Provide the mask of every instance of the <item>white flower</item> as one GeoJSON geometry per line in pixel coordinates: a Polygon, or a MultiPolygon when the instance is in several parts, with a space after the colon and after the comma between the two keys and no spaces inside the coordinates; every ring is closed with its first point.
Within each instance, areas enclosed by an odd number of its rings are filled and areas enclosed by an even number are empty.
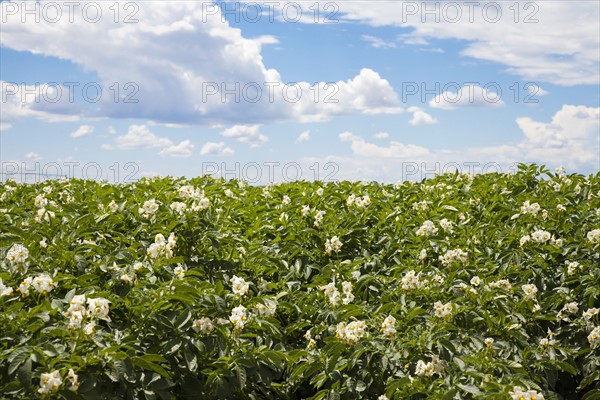
{"type": "Polygon", "coordinates": [[[177,239],[174,233],[170,234],[167,241],[163,235],[159,233],[155,237],[155,242],[149,246],[147,250],[147,254],[151,259],[155,259],[163,255],[166,259],[173,257],[173,250],[176,246],[176,241],[177,239]]]}
{"type": "Polygon", "coordinates": [[[236,294],[243,296],[247,294],[249,290],[249,284],[242,278],[234,275],[231,279],[232,289],[232,291],[236,294]]]}
{"type": "Polygon", "coordinates": [[[342,322],[337,324],[336,331],[336,337],[341,340],[348,344],[356,344],[360,338],[366,337],[366,324],[362,321],[358,320],[350,323],[346,324],[342,322]]]}
{"type": "Polygon", "coordinates": [[[144,202],[142,208],[141,206],[138,210],[139,214],[145,216],[145,218],[148,218],[157,211],[159,207],[159,203],[156,202],[156,200],[152,199],[144,202]]]}
{"type": "Polygon", "coordinates": [[[521,207],[521,212],[522,214],[526,214],[528,213],[534,216],[539,212],[541,208],[538,203],[532,203],[531,205],[529,201],[525,201],[521,207]]]}
{"type": "Polygon", "coordinates": [[[108,315],[109,311],[109,307],[110,301],[104,298],[95,298],[91,299],[87,299],[88,309],[88,314],[93,317],[110,321],[110,317],[108,315]]]}
{"type": "Polygon", "coordinates": [[[502,288],[508,291],[512,290],[512,284],[506,279],[502,279],[495,282],[490,283],[490,287],[501,288],[502,288]]]}
{"type": "Polygon", "coordinates": [[[435,226],[433,222],[429,220],[425,220],[422,225],[415,233],[419,236],[427,236],[436,234],[438,232],[438,228],[436,227],[435,226]]]}
{"type": "Polygon", "coordinates": [[[525,235],[521,237],[520,242],[520,246],[523,246],[531,240],[531,237],[529,235],[525,235]]]}
{"type": "Polygon", "coordinates": [[[445,218],[441,220],[440,221],[439,223],[443,230],[447,232],[452,233],[453,229],[453,222],[449,221],[449,220],[445,218]]]}
{"type": "Polygon", "coordinates": [[[272,301],[265,301],[266,304],[262,304],[260,303],[256,305],[254,305],[258,315],[266,318],[270,318],[273,317],[276,311],[276,303],[272,301]]]}
{"type": "Polygon", "coordinates": [[[234,308],[230,317],[229,316],[229,320],[233,323],[235,327],[238,331],[242,331],[246,322],[247,318],[246,314],[247,310],[244,306],[240,305],[240,306],[234,308]]]}
{"type": "Polygon", "coordinates": [[[9,296],[13,294],[13,289],[4,285],[2,280],[0,277],[0,297],[5,296],[9,296]]]}
{"type": "Polygon", "coordinates": [[[567,265],[567,275],[573,275],[577,270],[582,268],[581,264],[578,263],[580,262],[575,261],[573,262],[568,262],[567,265]]]}
{"type": "Polygon", "coordinates": [[[224,192],[225,196],[232,198],[234,196],[233,192],[229,189],[225,189],[224,192]]]}
{"type": "Polygon", "coordinates": [[[39,243],[40,247],[45,248],[47,248],[47,238],[44,237],[39,243]]]}
{"type": "Polygon", "coordinates": [[[556,208],[559,211],[566,211],[566,207],[564,205],[560,204],[558,204],[556,208]]]}
{"type": "Polygon", "coordinates": [[[62,384],[62,379],[58,370],[48,373],[42,373],[40,380],[40,388],[37,392],[43,395],[48,394],[52,392],[57,392],[62,384]]]}
{"type": "Polygon", "coordinates": [[[441,301],[437,301],[434,305],[434,315],[440,318],[449,318],[452,312],[453,307],[451,303],[449,302],[445,304],[444,305],[441,301]]]}
{"type": "Polygon", "coordinates": [[[317,211],[314,218],[314,225],[315,227],[319,227],[321,225],[323,218],[325,214],[325,211],[317,211]]]}
{"type": "Polygon", "coordinates": [[[325,190],[321,187],[319,187],[316,191],[315,193],[319,196],[322,196],[324,191],[325,190]]]}
{"type": "Polygon", "coordinates": [[[177,277],[179,279],[184,279],[186,270],[183,266],[178,266],[176,267],[175,267],[173,272],[176,278],[177,277]]]}
{"type": "Polygon", "coordinates": [[[44,194],[40,194],[35,197],[34,202],[36,208],[43,208],[48,204],[48,200],[46,199],[44,194]]]}
{"type": "Polygon", "coordinates": [[[26,265],[26,261],[29,255],[29,250],[20,244],[14,244],[8,251],[6,255],[6,259],[10,262],[17,265],[17,266],[21,266],[26,265]]]}
{"type": "Polygon", "coordinates": [[[467,260],[467,253],[460,249],[455,249],[453,250],[448,250],[443,256],[439,256],[439,258],[443,265],[446,266],[450,264],[450,263],[454,261],[458,261],[464,264],[467,260]]]}
{"type": "Polygon", "coordinates": [[[536,288],[535,284],[526,284],[522,286],[522,289],[524,293],[526,298],[533,299],[534,299],[538,291],[537,286],[536,288]]]}
{"type": "Polygon", "coordinates": [[[32,283],[33,279],[32,277],[27,277],[29,278],[24,279],[21,283],[17,289],[21,294],[21,297],[26,298],[29,294],[29,290],[32,283]]]}
{"type": "Polygon", "coordinates": [[[591,244],[595,244],[600,243],[600,229],[595,229],[587,233],[587,238],[591,244]]]}
{"type": "Polygon", "coordinates": [[[588,336],[588,340],[592,348],[594,348],[600,344],[600,326],[597,326],[592,330],[588,336]]]}
{"type": "Polygon", "coordinates": [[[68,389],[73,392],[77,391],[80,384],[78,381],[78,375],[74,373],[73,369],[69,369],[67,376],[67,378],[70,382],[71,384],[69,388],[68,389]]]}
{"type": "Polygon", "coordinates": [[[417,289],[422,286],[421,285],[419,275],[416,274],[414,270],[409,270],[401,280],[401,288],[405,290],[412,290],[417,289]]]}
{"type": "Polygon", "coordinates": [[[436,373],[441,374],[444,370],[442,363],[437,356],[433,356],[431,362],[426,363],[422,360],[418,360],[415,369],[415,374],[418,376],[426,376],[430,377],[436,373]]]}
{"type": "Polygon", "coordinates": [[[170,207],[172,210],[180,215],[184,215],[187,208],[187,206],[185,203],[181,202],[173,202],[170,206],[170,207]]]}
{"type": "Polygon", "coordinates": [[[204,317],[194,321],[192,325],[192,328],[196,333],[201,332],[204,334],[209,334],[213,331],[214,327],[211,320],[206,317],[204,317]]]}
{"type": "Polygon", "coordinates": [[[96,325],[94,321],[91,321],[84,326],[83,330],[85,334],[89,336],[93,335],[96,331],[96,325]]]}
{"type": "Polygon", "coordinates": [[[484,342],[488,348],[491,348],[493,346],[494,340],[494,339],[489,337],[484,339],[484,342]]]}
{"type": "Polygon", "coordinates": [[[323,290],[326,297],[328,297],[330,303],[334,306],[338,304],[341,297],[340,293],[335,286],[336,285],[332,282],[324,286],[319,287],[319,290],[323,290]]]}
{"type": "Polygon", "coordinates": [[[427,251],[426,249],[422,249],[419,254],[419,259],[422,261],[426,259],[427,257],[427,251]]]}
{"type": "Polygon", "coordinates": [[[387,396],[385,395],[380,395],[377,400],[389,400],[387,396]]]}
{"type": "Polygon", "coordinates": [[[327,239],[326,243],[325,244],[325,252],[329,255],[330,255],[332,251],[337,253],[341,250],[342,244],[342,243],[337,236],[333,236],[331,239],[327,239]]]}
{"type": "Polygon", "coordinates": [[[342,290],[345,296],[342,300],[343,304],[347,305],[353,301],[355,297],[352,293],[352,283],[348,281],[344,281],[343,283],[342,281],[342,290]]]}
{"type": "Polygon", "coordinates": [[[513,400],[544,400],[544,395],[533,390],[526,390],[519,386],[515,386],[509,394],[513,400]]]}
{"type": "Polygon", "coordinates": [[[301,215],[302,217],[306,217],[310,212],[310,206],[306,205],[303,205],[301,211],[301,215]]]}
{"type": "Polygon", "coordinates": [[[531,236],[531,238],[534,242],[543,243],[549,241],[552,237],[550,233],[544,230],[538,230],[534,232],[533,232],[531,236]]]}
{"type": "Polygon", "coordinates": [[[391,339],[396,332],[395,326],[396,320],[393,316],[389,315],[383,322],[380,330],[382,333],[384,337],[391,339]]]}
{"type": "Polygon", "coordinates": [[[196,201],[192,204],[191,209],[196,212],[202,210],[204,210],[210,207],[210,200],[206,197],[201,197],[200,199],[196,201]]]}
{"type": "Polygon", "coordinates": [[[481,282],[480,278],[477,276],[473,276],[470,281],[471,285],[475,286],[479,286],[481,282]]]}
{"type": "Polygon", "coordinates": [[[282,203],[283,205],[287,205],[290,204],[291,200],[289,196],[288,195],[284,195],[282,199],[282,203]]]}
{"type": "Polygon", "coordinates": [[[38,293],[45,295],[51,292],[55,285],[52,279],[49,275],[40,275],[32,280],[31,285],[38,293]]]}
{"type": "MultiPolygon", "coordinates": [[[[596,308],[591,308],[587,310],[582,315],[585,320],[590,320],[591,318],[599,313],[600,309],[596,308]]],[[[1,284],[1,280],[0,282],[1,284]]]]}
{"type": "Polygon", "coordinates": [[[117,203],[113,200],[109,203],[109,205],[108,206],[111,212],[115,213],[118,209],[119,208],[117,203]]]}

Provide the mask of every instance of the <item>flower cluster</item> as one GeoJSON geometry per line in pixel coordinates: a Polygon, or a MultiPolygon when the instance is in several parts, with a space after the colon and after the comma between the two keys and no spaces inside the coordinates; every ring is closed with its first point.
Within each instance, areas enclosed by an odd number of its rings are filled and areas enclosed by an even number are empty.
{"type": "Polygon", "coordinates": [[[393,316],[389,315],[390,316],[386,317],[381,326],[380,330],[384,337],[391,339],[392,339],[394,335],[396,332],[395,326],[396,320],[393,316]]]}
{"type": "Polygon", "coordinates": [[[597,347],[600,343],[600,326],[596,326],[590,333],[587,338],[592,348],[593,348],[597,347]]]}
{"type": "Polygon", "coordinates": [[[248,283],[242,278],[234,275],[231,279],[232,289],[233,292],[238,295],[243,296],[247,294],[249,290],[249,283],[248,283]]]}
{"type": "Polygon", "coordinates": [[[455,249],[453,250],[448,250],[443,256],[439,256],[439,258],[443,265],[446,266],[455,261],[461,262],[462,263],[466,263],[467,261],[467,253],[464,251],[460,249],[455,249]]]}
{"type": "Polygon", "coordinates": [[[171,233],[167,239],[160,233],[155,236],[155,242],[150,245],[147,250],[147,253],[150,258],[155,259],[161,256],[163,256],[168,259],[173,257],[173,250],[176,246],[176,237],[174,233],[171,233]]]}
{"type": "Polygon", "coordinates": [[[144,216],[146,218],[150,218],[159,208],[159,203],[155,201],[157,200],[152,199],[144,202],[142,206],[138,210],[139,214],[144,216]]]}
{"type": "Polygon", "coordinates": [[[244,327],[247,320],[247,308],[242,305],[240,305],[232,309],[232,313],[229,319],[234,325],[236,329],[240,332],[242,331],[244,327]]]}
{"type": "Polygon", "coordinates": [[[587,237],[588,241],[592,244],[596,244],[600,243],[600,229],[595,229],[587,233],[587,237]]]}
{"type": "MultiPolygon", "coordinates": [[[[63,380],[58,370],[48,373],[42,373],[40,379],[40,387],[37,391],[44,397],[49,394],[58,391],[63,384],[63,380]]],[[[76,392],[80,384],[78,381],[78,375],[74,373],[74,369],[69,369],[68,373],[66,377],[70,384],[69,388],[67,389],[73,392],[76,392]]]]}
{"type": "Polygon", "coordinates": [[[211,333],[214,329],[214,325],[210,319],[206,317],[203,317],[192,322],[192,329],[197,333],[201,332],[206,335],[211,333]]]}
{"type": "Polygon", "coordinates": [[[401,288],[405,290],[413,290],[418,289],[422,285],[418,274],[416,274],[414,270],[409,270],[406,274],[401,280],[401,288]]]}
{"type": "MultiPolygon", "coordinates": [[[[319,287],[319,290],[323,290],[325,295],[328,299],[330,303],[334,306],[338,304],[341,297],[340,293],[336,287],[334,282],[329,283],[329,284],[319,287]]],[[[344,294],[342,301],[344,305],[351,303],[355,298],[352,292],[352,284],[348,281],[344,281],[342,284],[342,290],[344,294]]]]}
{"type": "Polygon", "coordinates": [[[362,197],[351,194],[347,199],[347,206],[350,207],[354,206],[358,208],[363,208],[367,207],[371,204],[371,200],[369,196],[367,195],[366,195],[362,197]]]}
{"type": "Polygon", "coordinates": [[[255,309],[258,315],[262,317],[268,318],[272,318],[275,314],[276,310],[276,303],[272,301],[265,301],[266,305],[261,303],[255,305],[255,309]]]}
{"type": "Polygon", "coordinates": [[[438,231],[438,229],[431,220],[426,220],[416,232],[417,236],[424,236],[435,235],[438,231]]]}
{"type": "Polygon", "coordinates": [[[438,356],[433,356],[431,361],[426,363],[422,360],[418,360],[415,369],[415,375],[420,376],[425,376],[432,377],[435,373],[442,374],[444,370],[443,364],[442,363],[438,356]]]}
{"type": "Polygon", "coordinates": [[[444,304],[440,301],[437,301],[434,305],[434,315],[440,318],[449,318],[452,312],[453,307],[450,301],[444,304]]]}
{"type": "Polygon", "coordinates": [[[538,291],[538,290],[535,284],[526,284],[522,286],[522,289],[526,298],[534,300],[538,291]]]}
{"type": "Polygon", "coordinates": [[[48,275],[44,274],[34,278],[30,277],[23,280],[17,289],[21,294],[23,298],[27,297],[30,293],[29,292],[32,286],[37,292],[41,294],[46,295],[51,292],[56,285],[52,278],[48,275]]]}
{"type": "Polygon", "coordinates": [[[541,209],[540,205],[537,203],[530,203],[529,201],[525,201],[522,205],[520,210],[522,214],[530,214],[534,216],[538,215],[537,214],[541,209]]]}
{"type": "Polygon", "coordinates": [[[341,250],[342,246],[342,243],[337,236],[333,236],[332,238],[326,240],[325,247],[325,251],[329,256],[333,252],[337,253],[341,250]]]}
{"type": "Polygon", "coordinates": [[[544,395],[534,390],[528,390],[523,388],[519,386],[515,386],[509,394],[513,400],[544,400],[544,395]]]}
{"type": "Polygon", "coordinates": [[[11,263],[16,266],[21,267],[27,266],[27,259],[29,255],[29,252],[27,248],[20,244],[14,244],[8,251],[6,255],[6,259],[11,263]]]}
{"type": "Polygon", "coordinates": [[[181,202],[175,202],[171,203],[170,207],[172,210],[180,215],[186,214],[185,213],[187,209],[187,205],[185,203],[181,202]]]}
{"type": "Polygon", "coordinates": [[[358,320],[350,323],[346,324],[342,322],[337,324],[336,331],[336,338],[337,338],[348,344],[356,344],[360,338],[366,337],[366,324],[362,321],[358,320]]]}

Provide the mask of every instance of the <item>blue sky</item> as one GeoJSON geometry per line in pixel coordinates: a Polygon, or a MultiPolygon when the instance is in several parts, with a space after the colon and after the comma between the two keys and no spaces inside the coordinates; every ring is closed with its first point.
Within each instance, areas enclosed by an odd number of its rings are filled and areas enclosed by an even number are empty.
{"type": "Polygon", "coordinates": [[[190,177],[222,168],[228,178],[244,178],[258,182],[313,178],[394,181],[426,177],[437,167],[509,171],[518,162],[535,162],[587,174],[600,170],[600,3],[593,1],[479,2],[470,8],[462,2],[437,1],[253,2],[148,1],[140,2],[79,2],[77,8],[69,9],[68,2],[1,1],[0,70],[2,89],[0,121],[0,155],[3,173],[48,173],[123,181],[126,176],[137,178],[157,174],[190,177]]]}

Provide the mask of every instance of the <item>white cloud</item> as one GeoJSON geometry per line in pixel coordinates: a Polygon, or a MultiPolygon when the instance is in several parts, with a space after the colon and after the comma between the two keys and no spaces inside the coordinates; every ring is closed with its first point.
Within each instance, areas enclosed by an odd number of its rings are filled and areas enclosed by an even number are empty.
{"type": "Polygon", "coordinates": [[[76,114],[79,112],[75,105],[69,102],[68,88],[61,86],[56,87],[47,85],[29,85],[17,84],[0,80],[0,94],[2,101],[2,111],[0,114],[0,130],[6,130],[10,129],[15,121],[25,118],[33,118],[48,122],[67,122],[76,121],[80,118],[76,114]]]}
{"type": "Polygon", "coordinates": [[[202,147],[200,153],[202,155],[228,156],[232,156],[235,152],[232,148],[227,146],[224,142],[206,142],[202,147]]]}
{"type": "MultiPolygon", "coordinates": [[[[458,40],[465,44],[461,54],[473,58],[506,66],[508,72],[528,80],[549,82],[561,85],[600,84],[598,71],[600,67],[598,24],[600,17],[600,8],[597,2],[579,1],[575,2],[559,1],[535,2],[473,2],[469,5],[465,2],[416,2],[412,1],[382,2],[373,7],[362,1],[340,2],[338,16],[343,21],[358,22],[378,27],[391,26],[414,29],[408,36],[400,35],[404,43],[422,45],[430,39],[445,40],[458,40]],[[497,7],[501,8],[498,12],[500,18],[495,22],[497,7]]],[[[303,5],[309,13],[310,2],[303,5]]]]}
{"type": "Polygon", "coordinates": [[[347,131],[340,134],[339,137],[342,142],[350,142],[353,153],[358,156],[372,158],[392,158],[401,159],[411,157],[420,157],[429,154],[429,150],[420,146],[410,144],[406,145],[396,141],[391,141],[388,147],[379,146],[375,144],[366,142],[363,138],[347,131]]]}
{"type": "Polygon", "coordinates": [[[409,122],[412,126],[422,125],[426,125],[437,124],[439,121],[418,107],[410,107],[406,110],[414,115],[409,122]]]}
{"type": "Polygon", "coordinates": [[[81,125],[77,130],[71,133],[71,137],[76,138],[77,138],[89,135],[94,131],[94,127],[93,127],[89,125],[81,125]]]}
{"type": "Polygon", "coordinates": [[[405,144],[392,141],[388,146],[380,146],[366,141],[360,136],[348,131],[341,133],[339,137],[342,142],[350,143],[351,156],[330,155],[321,159],[313,158],[305,162],[335,163],[340,172],[335,178],[340,179],[371,179],[393,182],[412,174],[412,179],[430,177],[437,166],[442,170],[453,169],[456,165],[465,172],[469,169],[495,171],[499,168],[505,172],[515,168],[518,162],[533,162],[546,165],[550,168],[562,165],[573,171],[585,168],[596,171],[600,164],[600,150],[598,141],[600,128],[600,108],[570,105],[565,105],[557,111],[549,122],[537,121],[527,117],[517,118],[516,123],[523,133],[523,137],[519,140],[495,146],[467,147],[458,149],[438,148],[427,148],[413,144],[405,144]]]}
{"type": "Polygon", "coordinates": [[[38,153],[34,152],[30,152],[25,155],[26,160],[27,159],[33,161],[38,161],[42,159],[42,158],[38,153]]]}
{"type": "Polygon", "coordinates": [[[188,157],[192,156],[194,147],[190,140],[185,140],[176,145],[172,145],[163,149],[158,153],[160,156],[181,157],[188,157]]]}
{"type": "Polygon", "coordinates": [[[157,136],[153,133],[144,125],[131,125],[125,135],[117,136],[114,140],[114,144],[106,144],[101,147],[107,149],[130,150],[136,149],[159,148],[164,148],[172,146],[173,144],[171,140],[167,138],[162,138],[157,136]]]}
{"type": "Polygon", "coordinates": [[[499,95],[490,88],[485,89],[476,84],[471,85],[466,85],[462,87],[456,92],[448,90],[436,96],[430,100],[429,105],[433,108],[437,108],[449,110],[453,109],[469,107],[500,107],[504,104],[499,95]]]}
{"type": "MultiPolygon", "coordinates": [[[[115,102],[112,95],[105,95],[93,106],[65,108],[62,112],[75,117],[101,117],[138,118],[168,124],[255,124],[279,121],[319,121],[340,115],[387,113],[400,111],[396,94],[387,81],[374,71],[365,68],[358,76],[337,83],[339,91],[333,85],[326,89],[324,81],[312,86],[307,82],[299,82],[301,100],[293,102],[286,100],[283,82],[278,71],[265,66],[261,52],[262,46],[277,43],[277,38],[267,35],[251,39],[243,37],[240,29],[232,27],[221,17],[219,6],[214,13],[209,12],[202,2],[170,1],[166,2],[139,2],[135,17],[140,22],[132,24],[114,24],[112,18],[103,18],[92,24],[77,15],[72,23],[65,17],[57,23],[51,23],[43,19],[38,23],[29,17],[24,24],[19,15],[9,16],[3,25],[0,43],[3,47],[66,60],[99,76],[103,94],[114,94],[114,82],[120,83],[119,91],[122,101],[115,102]],[[241,90],[247,83],[259,88],[261,92],[254,103],[254,91],[250,94],[241,90]],[[238,94],[240,102],[234,101],[234,95],[224,95],[221,90],[235,88],[236,83],[240,83],[238,94]],[[268,83],[278,84],[271,99],[268,83]],[[312,97],[318,92],[321,98],[317,101],[312,97]],[[335,104],[327,102],[327,98],[338,100],[335,104]]],[[[113,15],[110,2],[98,2],[104,16],[113,15]]]]}
{"type": "Polygon", "coordinates": [[[310,138],[310,132],[311,131],[307,130],[299,134],[299,135],[295,141],[295,143],[301,143],[309,140],[310,138]]]}
{"type": "Polygon", "coordinates": [[[376,134],[373,136],[377,139],[382,139],[380,140],[387,139],[389,137],[389,133],[387,132],[380,132],[376,134]]]}
{"type": "Polygon", "coordinates": [[[548,92],[540,87],[540,86],[534,83],[530,83],[526,85],[526,89],[529,94],[530,95],[535,98],[535,96],[544,96],[548,94],[548,92]]]}
{"type": "Polygon", "coordinates": [[[234,125],[234,126],[225,130],[221,134],[222,136],[236,139],[238,141],[248,144],[251,148],[255,148],[260,146],[268,141],[268,137],[264,135],[259,132],[260,125],[234,125]]]}
{"type": "Polygon", "coordinates": [[[384,40],[380,38],[370,35],[362,35],[361,38],[364,41],[370,44],[372,47],[377,48],[396,48],[396,44],[393,42],[387,42],[384,40]]]}
{"type": "Polygon", "coordinates": [[[115,135],[117,132],[113,126],[109,126],[108,129],[108,134],[111,135],[115,135]]]}

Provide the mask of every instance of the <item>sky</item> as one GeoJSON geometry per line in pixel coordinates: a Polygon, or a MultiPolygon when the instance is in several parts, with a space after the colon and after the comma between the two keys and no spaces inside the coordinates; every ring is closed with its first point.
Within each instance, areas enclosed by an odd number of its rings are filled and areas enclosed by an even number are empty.
{"type": "Polygon", "coordinates": [[[520,163],[535,163],[585,174],[600,171],[600,1],[575,1],[274,1],[258,2],[146,1],[0,1],[0,157],[2,177],[26,181],[58,176],[127,182],[147,176],[166,175],[192,177],[207,174],[259,184],[297,180],[373,180],[389,182],[423,179],[454,168],[464,172],[510,172],[520,163]]]}

